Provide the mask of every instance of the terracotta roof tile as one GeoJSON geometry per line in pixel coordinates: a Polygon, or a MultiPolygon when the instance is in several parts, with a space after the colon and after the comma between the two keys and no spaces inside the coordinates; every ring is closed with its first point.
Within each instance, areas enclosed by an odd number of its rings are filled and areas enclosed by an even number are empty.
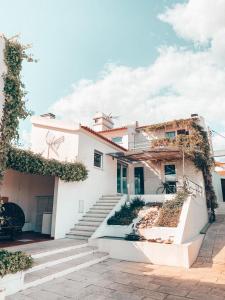
{"type": "Polygon", "coordinates": [[[96,136],[109,143],[123,151],[127,151],[128,150],[123,147],[113,142],[99,133],[100,132],[97,132],[86,126],[81,125],[81,128],[96,136]]]}

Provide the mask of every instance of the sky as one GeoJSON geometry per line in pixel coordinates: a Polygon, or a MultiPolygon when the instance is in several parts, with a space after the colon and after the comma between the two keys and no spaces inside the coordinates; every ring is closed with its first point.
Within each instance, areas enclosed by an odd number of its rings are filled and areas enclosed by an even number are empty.
{"type": "MultiPolygon", "coordinates": [[[[36,114],[54,112],[59,118],[72,120],[91,125],[93,116],[98,110],[118,116],[117,125],[131,123],[137,120],[142,124],[149,124],[176,118],[189,117],[191,113],[198,113],[206,118],[210,127],[225,136],[225,17],[225,0],[84,0],[0,0],[0,31],[9,37],[19,33],[21,41],[26,44],[32,44],[30,51],[38,61],[37,63],[24,63],[22,75],[28,94],[27,106],[36,114]]],[[[21,122],[21,139],[25,142],[29,137],[30,121],[21,122]]],[[[214,144],[216,148],[225,147],[225,139],[215,135],[214,144]]]]}

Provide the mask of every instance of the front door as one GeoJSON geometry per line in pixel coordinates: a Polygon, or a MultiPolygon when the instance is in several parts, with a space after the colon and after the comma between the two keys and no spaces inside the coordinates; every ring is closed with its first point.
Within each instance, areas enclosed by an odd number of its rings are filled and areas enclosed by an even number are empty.
{"type": "Polygon", "coordinates": [[[128,169],[127,165],[123,164],[119,162],[117,164],[117,192],[119,193],[126,194],[128,193],[127,184],[127,177],[128,169]]]}
{"type": "Polygon", "coordinates": [[[225,202],[225,179],[221,179],[222,192],[223,196],[223,202],[225,202]]]}
{"type": "Polygon", "coordinates": [[[35,231],[37,232],[41,232],[42,230],[42,223],[43,215],[46,211],[47,212],[51,213],[53,208],[53,196],[38,196],[36,197],[37,205],[36,216],[36,220],[35,231]]]}
{"type": "Polygon", "coordinates": [[[138,195],[143,195],[144,193],[144,168],[142,167],[135,167],[134,170],[135,186],[135,194],[138,195]]]}
{"type": "Polygon", "coordinates": [[[176,166],[173,164],[168,164],[164,166],[165,177],[165,181],[168,184],[166,188],[166,194],[176,193],[177,188],[176,185],[176,166]]]}

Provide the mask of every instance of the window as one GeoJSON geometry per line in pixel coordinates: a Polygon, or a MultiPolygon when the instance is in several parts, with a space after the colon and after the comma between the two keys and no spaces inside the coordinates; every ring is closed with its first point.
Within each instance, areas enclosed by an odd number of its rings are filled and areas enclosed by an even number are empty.
{"type": "Polygon", "coordinates": [[[180,129],[182,130],[177,130],[177,134],[180,135],[189,135],[189,131],[184,130],[186,129],[180,129]]]}
{"type": "Polygon", "coordinates": [[[103,153],[100,152],[96,150],[94,150],[94,166],[100,168],[104,167],[103,166],[103,153]]]}
{"type": "Polygon", "coordinates": [[[170,139],[175,138],[176,134],[176,132],[175,131],[171,131],[169,132],[165,132],[165,137],[170,139]]]}
{"type": "Polygon", "coordinates": [[[176,175],[176,172],[175,165],[165,165],[164,167],[165,171],[165,175],[176,175]]]}
{"type": "Polygon", "coordinates": [[[120,144],[121,142],[122,144],[122,137],[114,137],[110,140],[112,140],[112,142],[120,144]]]}

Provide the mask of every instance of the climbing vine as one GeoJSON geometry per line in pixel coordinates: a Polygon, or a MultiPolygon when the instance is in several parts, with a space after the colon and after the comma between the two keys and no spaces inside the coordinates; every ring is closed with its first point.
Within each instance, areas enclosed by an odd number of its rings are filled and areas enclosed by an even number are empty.
{"type": "Polygon", "coordinates": [[[5,43],[4,56],[4,60],[6,67],[6,73],[3,75],[4,85],[3,91],[4,95],[3,115],[0,124],[0,179],[2,179],[4,172],[8,167],[18,171],[34,174],[47,175],[55,176],[67,181],[74,181],[85,180],[87,177],[87,171],[85,167],[82,163],[74,163],[60,162],[56,160],[48,160],[32,152],[18,149],[12,147],[12,143],[19,139],[18,127],[19,129],[19,121],[26,118],[30,113],[26,108],[24,97],[26,94],[20,75],[22,68],[22,63],[25,59],[29,62],[34,61],[31,55],[26,54],[27,46],[22,45],[15,39],[8,39],[4,37],[5,43]]]}
{"type": "Polygon", "coordinates": [[[27,55],[25,50],[26,48],[17,41],[4,38],[5,42],[4,57],[4,61],[7,68],[7,72],[3,75],[4,85],[3,91],[4,97],[3,115],[1,120],[0,129],[1,138],[0,143],[0,177],[3,178],[3,172],[5,171],[8,152],[12,141],[18,139],[18,127],[20,119],[25,119],[29,114],[25,106],[24,98],[25,94],[24,85],[21,80],[20,74],[22,67],[22,62],[25,58],[30,61],[33,59],[27,55]]]}
{"type": "Polygon", "coordinates": [[[84,181],[87,177],[88,173],[85,167],[82,163],[76,162],[72,163],[64,162],[60,162],[54,159],[44,159],[41,155],[33,153],[33,152],[11,147],[8,152],[6,164],[6,167],[14,170],[26,173],[41,175],[46,175],[59,177],[61,179],[68,182],[71,181],[84,181]]]}
{"type": "MultiPolygon", "coordinates": [[[[185,134],[177,135],[177,137],[172,139],[168,138],[157,139],[153,141],[153,147],[164,146],[176,146],[182,149],[187,157],[193,162],[197,169],[201,170],[203,175],[206,195],[207,205],[211,210],[214,214],[214,210],[217,206],[217,201],[212,181],[212,176],[211,171],[214,164],[214,160],[211,154],[211,150],[207,133],[202,126],[199,125],[195,119],[188,119],[186,123],[182,119],[182,126],[190,130],[189,134],[185,134]]],[[[169,123],[172,125],[172,122],[169,123]]]]}

